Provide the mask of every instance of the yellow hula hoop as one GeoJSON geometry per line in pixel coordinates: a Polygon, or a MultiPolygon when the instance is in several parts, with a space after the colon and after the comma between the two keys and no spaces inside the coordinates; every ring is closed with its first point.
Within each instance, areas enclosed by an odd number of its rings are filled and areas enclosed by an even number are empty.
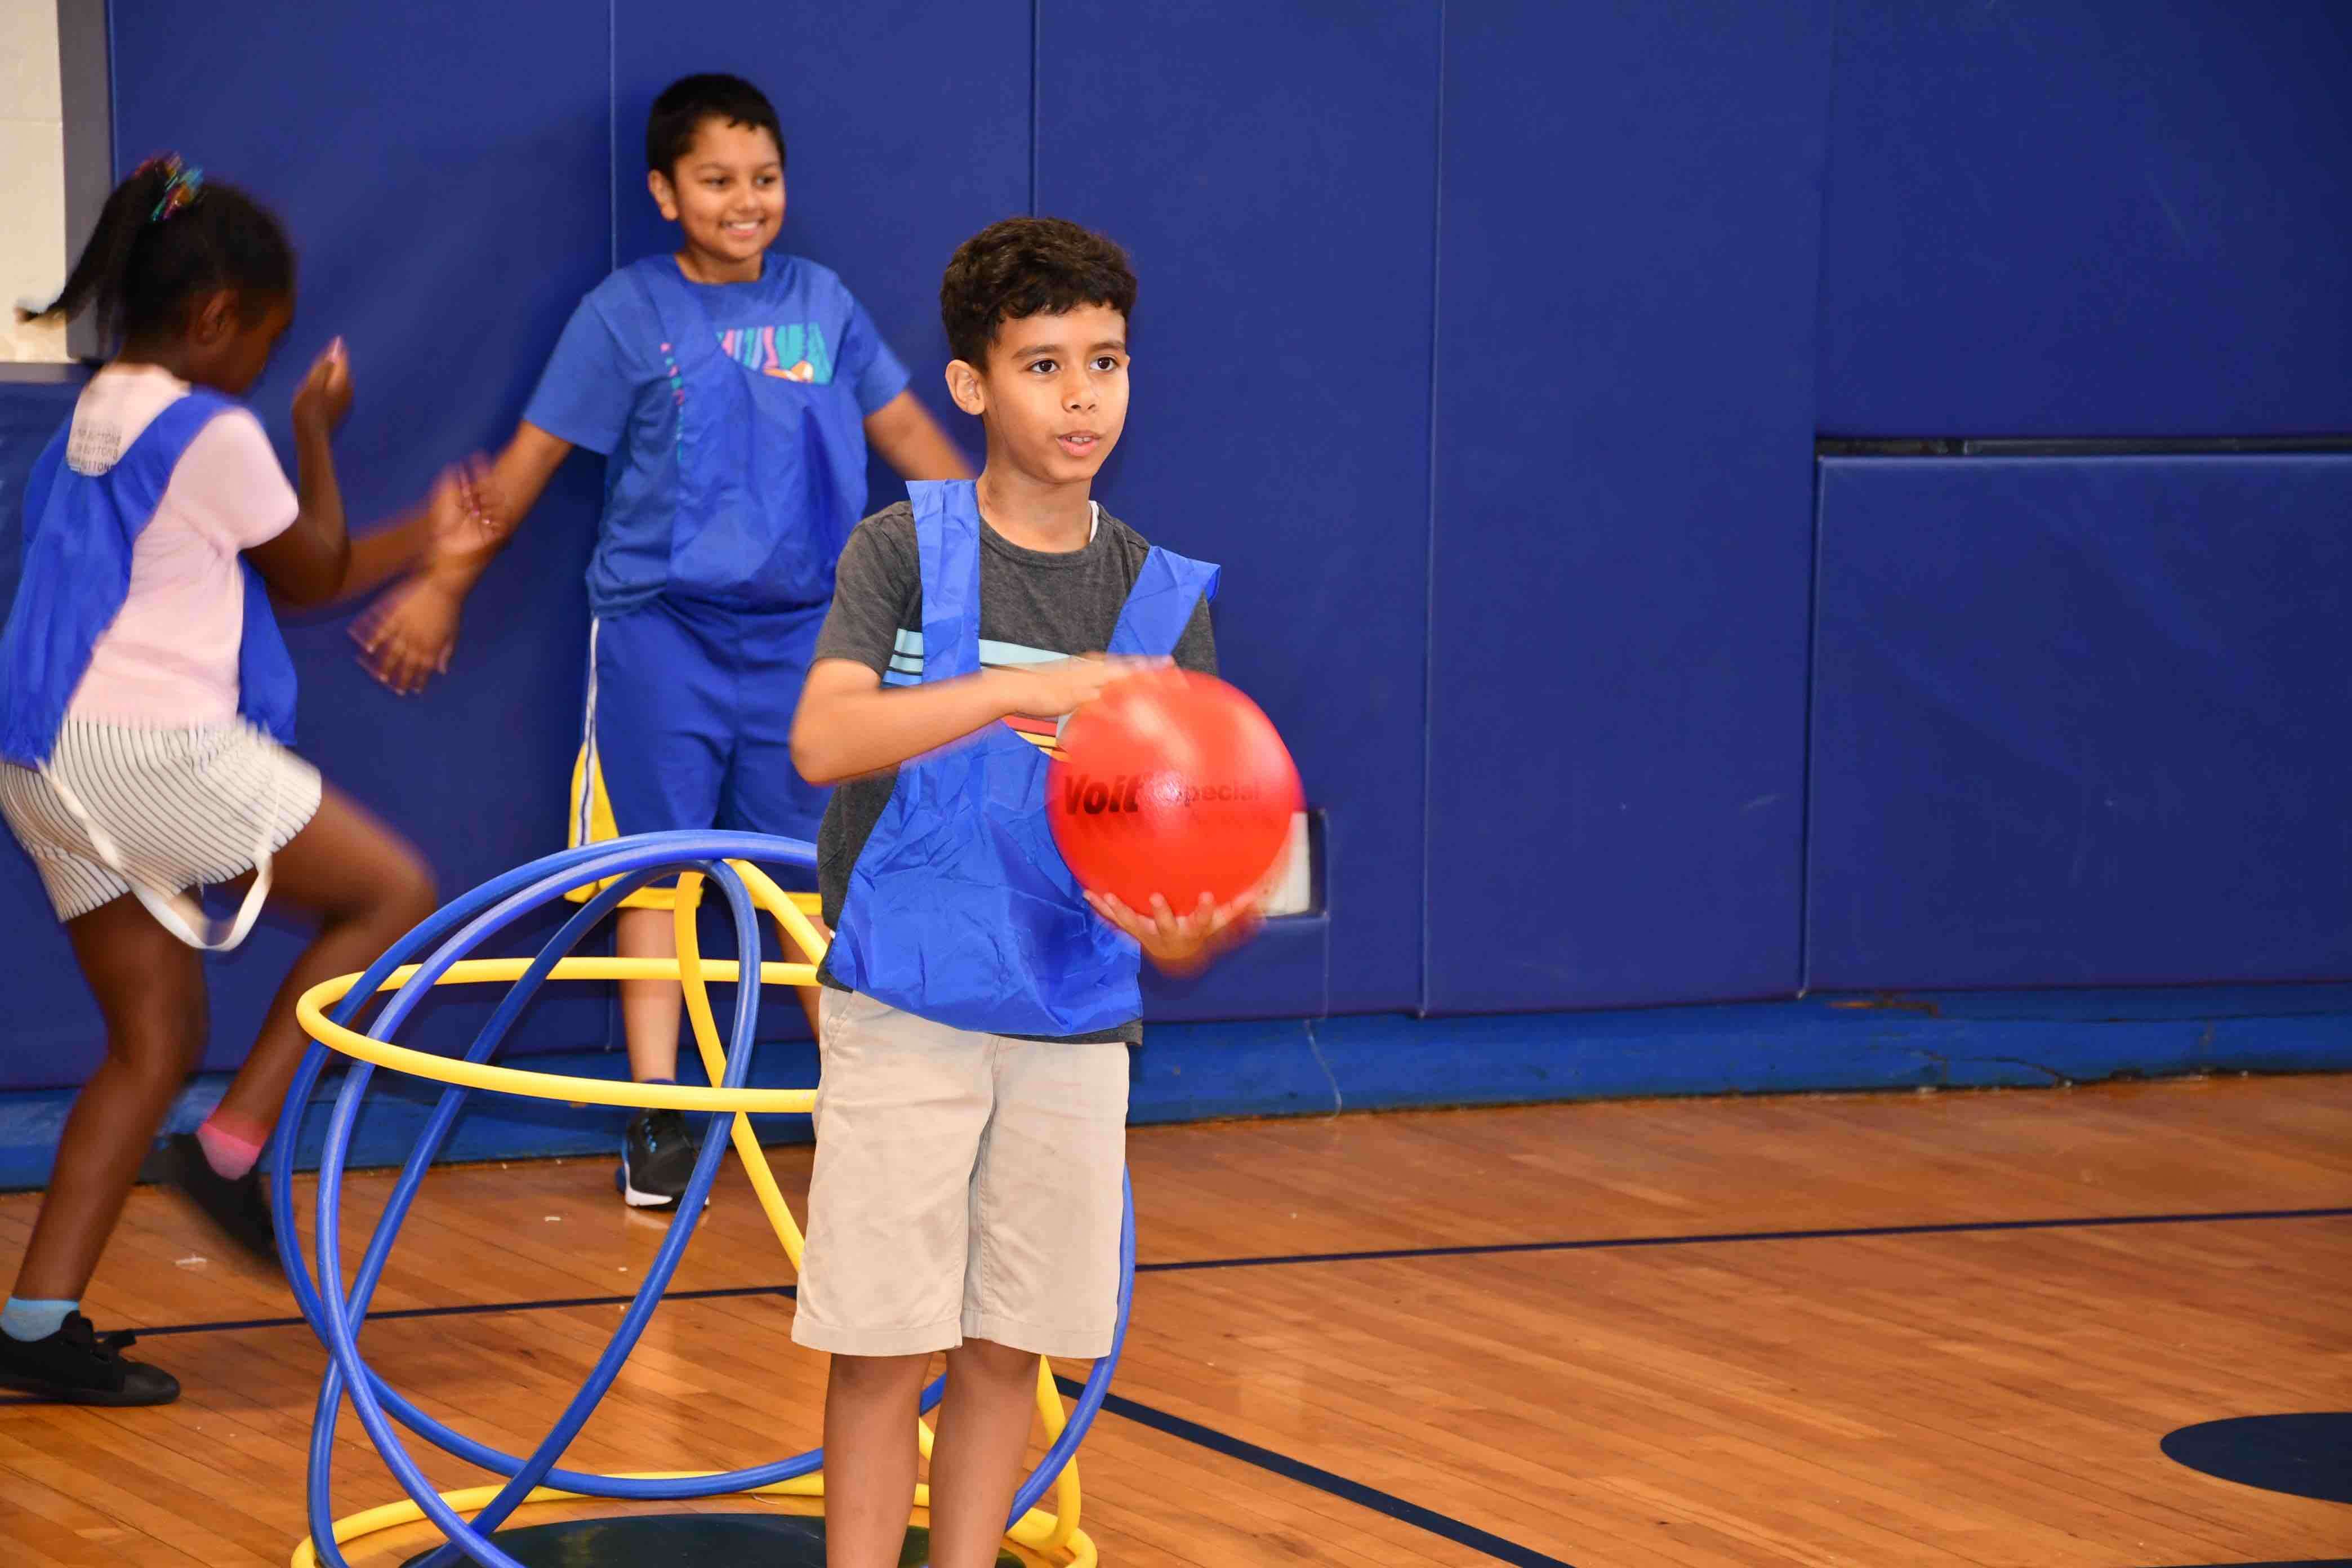
{"type": "MultiPolygon", "coordinates": [[[[465,1089],[581,1105],[731,1113],[730,1136],[763,1212],[796,1275],[802,1264],[805,1240],[751,1127],[753,1114],[809,1114],[815,1091],[640,1084],[544,1073],[464,1061],[382,1041],[338,1024],[326,1015],[362,978],[349,973],[314,985],[298,1000],[298,1017],[310,1037],[335,1052],[384,1069],[465,1089]]],[[[698,1055],[715,1087],[723,1078],[728,1060],[708,989],[711,983],[740,980],[741,963],[700,957],[695,916],[703,875],[681,873],[673,904],[677,959],[566,957],[550,970],[551,980],[678,980],[698,1055]]],[[[1034,1508],[1008,1531],[1005,1541],[1030,1559],[1062,1568],[1097,1568],[1097,1548],[1079,1525],[1082,1500],[1075,1456],[1055,1481],[1053,1511],[1034,1508]]],[[[812,986],[829,942],[812,920],[814,900],[786,892],[755,864],[730,860],[752,898],[812,962],[755,965],[761,985],[812,986]]],[[[427,1518],[415,1500],[402,1500],[353,1513],[334,1522],[337,1546],[427,1518]]],[[[528,970],[530,959],[461,959],[437,978],[436,984],[512,983],[528,970]]],[[[1040,1358],[1036,1402],[1050,1446],[1068,1419],[1049,1362],[1040,1358]]],[[[739,1495],[823,1500],[824,1489],[821,1472],[739,1495]]],[[[499,1494],[494,1485],[441,1492],[441,1500],[458,1511],[480,1508],[499,1494]]],[[[523,1506],[583,1500],[584,1495],[543,1486],[528,1494],[523,1506]]],[[[289,1568],[319,1568],[315,1541],[307,1535],[292,1552],[289,1568]]],[[[420,965],[394,970],[380,993],[387,995],[413,983],[420,965]]],[[[631,1472],[630,1479],[691,1479],[718,1471],[631,1472]]],[[[919,1417],[918,1447],[927,1460],[933,1449],[933,1428],[919,1417]]],[[[929,1488],[917,1485],[913,1514],[928,1512],[929,1488]]]]}

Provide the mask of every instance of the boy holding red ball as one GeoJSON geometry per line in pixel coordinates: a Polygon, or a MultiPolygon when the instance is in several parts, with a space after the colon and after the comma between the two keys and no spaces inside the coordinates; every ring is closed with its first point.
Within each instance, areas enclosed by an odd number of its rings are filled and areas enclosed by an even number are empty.
{"type": "Polygon", "coordinates": [[[1174,972],[1197,970],[1255,927],[1257,900],[1142,914],[1080,890],[1054,847],[1043,793],[1056,722],[1127,672],[1163,663],[1213,675],[1214,568],[1155,548],[1090,500],[1090,486],[1125,423],[1135,278],[1120,247],[1073,223],[1021,217],[992,225],[958,249],[941,286],[953,400],[984,423],[988,459],[979,480],[909,484],[910,500],[866,520],[849,539],[792,733],[793,763],[811,783],[837,785],[817,840],[824,918],[838,932],[824,966],[816,1161],[793,1339],[833,1354],[825,1413],[829,1568],[879,1568],[898,1562],[919,1467],[913,1415],[931,1353],[947,1352],[948,1379],[929,1479],[933,1568],[979,1568],[995,1563],[1030,1430],[1039,1355],[1095,1359],[1109,1351],[1116,1316],[1129,1047],[1140,1039],[1139,956],[1174,972]]]}

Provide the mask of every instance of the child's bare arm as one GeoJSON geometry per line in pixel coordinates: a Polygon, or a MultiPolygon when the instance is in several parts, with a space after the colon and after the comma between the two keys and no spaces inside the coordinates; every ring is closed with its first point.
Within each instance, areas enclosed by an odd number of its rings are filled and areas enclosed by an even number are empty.
{"type": "Polygon", "coordinates": [[[966,458],[911,391],[901,391],[897,396],[863,420],[868,446],[884,457],[897,473],[908,479],[950,479],[974,477],[966,458]]]}
{"type": "Polygon", "coordinates": [[[469,550],[460,542],[439,552],[427,564],[435,578],[464,595],[542,495],[553,474],[573,449],[573,444],[522,420],[508,444],[490,463],[482,481],[483,492],[499,525],[494,537],[469,550]]]}
{"type": "Polygon", "coordinates": [[[362,661],[381,682],[404,694],[420,689],[431,674],[445,670],[457,636],[463,602],[490,561],[543,492],[557,468],[572,450],[572,445],[525,421],[486,471],[471,477],[479,492],[478,510],[491,521],[486,529],[470,533],[421,518],[415,574],[353,625],[352,635],[362,647],[362,661]]]}
{"type": "Polygon", "coordinates": [[[371,531],[352,536],[344,579],[334,597],[346,600],[367,596],[401,574],[415,569],[449,549],[483,549],[494,543],[503,525],[488,508],[485,485],[487,465],[478,458],[450,468],[438,476],[425,503],[371,531]]]}
{"type": "Polygon", "coordinates": [[[793,727],[791,744],[794,766],[809,783],[824,786],[898,765],[1014,714],[1055,718],[1092,700],[1105,686],[1138,667],[1158,661],[1092,657],[886,689],[873,668],[851,659],[820,658],[808,674],[793,727]]]}
{"type": "Polygon", "coordinates": [[[339,338],[316,361],[294,396],[292,422],[297,453],[298,514],[294,522],[273,538],[245,552],[275,596],[297,607],[327,603],[340,592],[348,572],[351,544],[331,452],[331,435],[347,413],[352,397],[349,368],[342,342],[339,338]]]}

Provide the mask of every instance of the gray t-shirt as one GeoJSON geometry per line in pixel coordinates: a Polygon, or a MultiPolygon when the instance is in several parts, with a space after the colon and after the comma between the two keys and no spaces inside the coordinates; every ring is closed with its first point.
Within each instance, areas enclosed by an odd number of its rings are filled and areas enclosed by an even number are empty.
{"type": "MultiPolygon", "coordinates": [[[[1141,535],[1099,510],[1090,542],[1074,552],[1044,552],[1020,547],[982,522],[980,658],[983,668],[1012,667],[1104,651],[1150,548],[1141,535]]],[[[838,563],[834,598],[814,658],[845,659],[866,666],[895,686],[922,674],[922,592],[919,545],[911,506],[902,501],[864,521],[850,536],[838,563]]],[[[841,784],[832,796],[817,837],[819,884],[826,923],[837,926],[850,873],[894,791],[896,769],[841,784]]],[[[1202,601],[1172,654],[1180,668],[1214,675],[1216,661],[1208,603],[1202,601]]],[[[1140,1039],[1140,1020],[1084,1039],[1140,1039]]],[[[1013,720],[1008,725],[1051,733],[1053,722],[1013,720]]]]}

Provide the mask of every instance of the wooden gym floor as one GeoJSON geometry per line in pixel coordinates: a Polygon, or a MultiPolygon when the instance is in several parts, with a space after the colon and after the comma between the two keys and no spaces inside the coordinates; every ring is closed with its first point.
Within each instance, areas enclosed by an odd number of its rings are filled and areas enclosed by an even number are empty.
{"type": "MultiPolygon", "coordinates": [[[[2158,1448],[2168,1431],[2227,1416],[2352,1408],[2352,1079],[2305,1077],[2019,1092],[1619,1103],[1140,1130],[1131,1139],[1143,1263],[1127,1362],[1084,1457],[1085,1521],[1108,1565],[1309,1563],[1693,1568],[1759,1563],[2128,1568],[2352,1557],[2352,1506],[2260,1490],[2182,1468],[2158,1448]]],[[[14,1567],[281,1564],[302,1531],[303,1459],[323,1355],[271,1278],[230,1260],[164,1196],[142,1191],[89,1300],[100,1327],[147,1326],[141,1349],[186,1384],[177,1406],[118,1413],[0,1404],[0,1560],[14,1567]]],[[[407,1227],[366,1333],[373,1361],[394,1386],[494,1445],[527,1449],[582,1377],[661,1235],[661,1222],[623,1211],[601,1163],[572,1162],[438,1173],[407,1227]]],[[[815,1440],[823,1364],[788,1342],[787,1268],[731,1166],[666,1307],[571,1460],[600,1469],[730,1466],[780,1457],[815,1440]]],[[[394,1500],[397,1489],[347,1417],[337,1513],[394,1500]]],[[[414,1528],[361,1543],[359,1563],[394,1564],[427,1542],[414,1528]]],[[[21,1248],[35,1199],[0,1198],[0,1258],[21,1248]]],[[[352,1178],[352,1215],[371,1219],[390,1178],[352,1178]]],[[[808,1153],[774,1156],[797,1207],[808,1153]]],[[[447,1486],[483,1479],[434,1454],[427,1470],[447,1486]]]]}

